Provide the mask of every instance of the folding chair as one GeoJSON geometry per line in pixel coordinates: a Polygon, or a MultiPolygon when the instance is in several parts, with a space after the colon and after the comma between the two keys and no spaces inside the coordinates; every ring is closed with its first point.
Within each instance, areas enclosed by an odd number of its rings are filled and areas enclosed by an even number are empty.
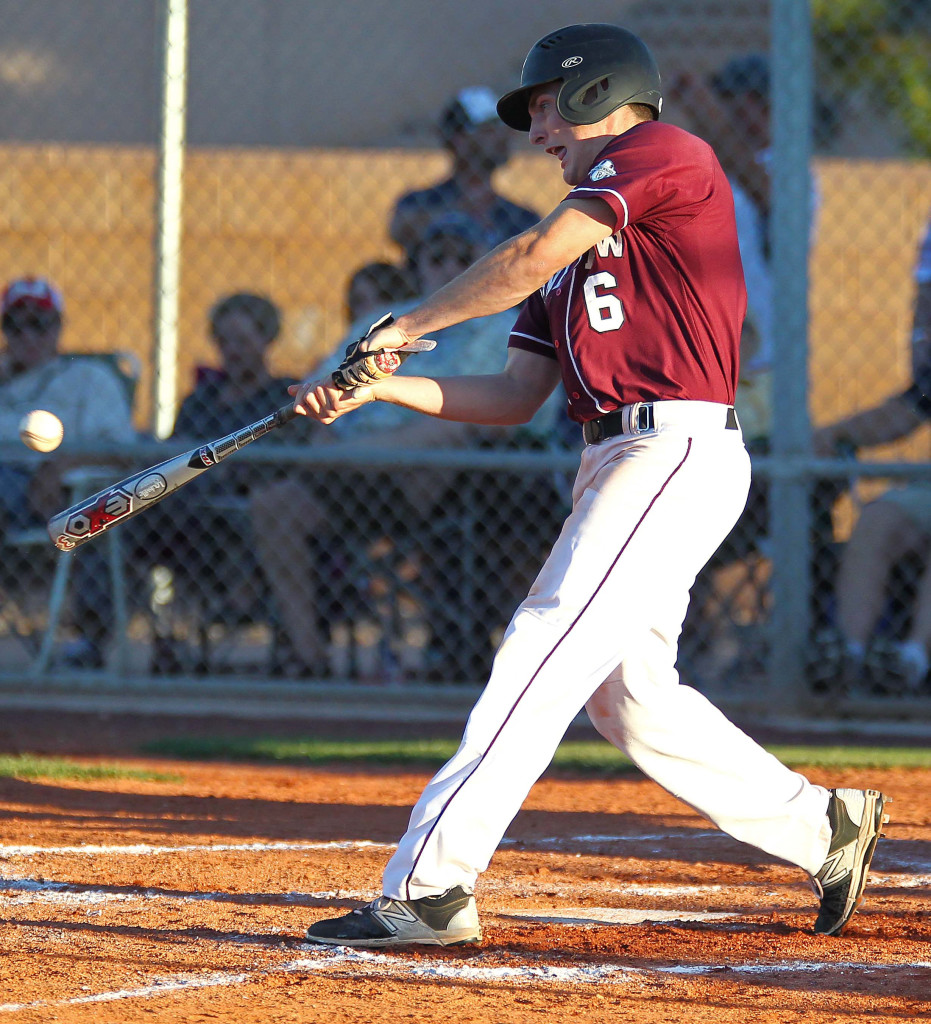
{"type": "MultiPolygon", "coordinates": [[[[31,668],[31,675],[40,675],[47,671],[51,663],[57,633],[65,614],[72,575],[74,553],[58,553],[49,594],[46,626],[31,668]]],[[[119,530],[114,530],[101,540],[107,547],[107,560],[113,604],[115,648],[115,664],[117,671],[123,671],[127,664],[128,589],[126,583],[125,567],[119,530]]],[[[97,361],[111,368],[123,386],[130,408],[133,404],[141,367],[138,357],[128,352],[82,353],[70,355],[73,359],[97,361]]],[[[64,482],[69,494],[69,503],[73,503],[101,488],[114,479],[114,466],[87,465],[73,469],[64,475],[64,482]]],[[[21,549],[46,548],[50,545],[49,536],[43,526],[7,532],[3,540],[4,546],[21,549]]]]}

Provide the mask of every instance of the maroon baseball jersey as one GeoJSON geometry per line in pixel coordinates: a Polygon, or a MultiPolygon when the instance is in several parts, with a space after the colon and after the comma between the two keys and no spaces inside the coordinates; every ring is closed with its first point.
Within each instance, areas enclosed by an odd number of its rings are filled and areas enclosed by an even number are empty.
{"type": "Polygon", "coordinates": [[[556,275],[527,301],[511,333],[509,345],[559,360],[573,419],[582,423],[631,402],[672,399],[733,403],[738,372],[739,337],[747,303],[730,186],[710,146],[674,125],[644,121],[611,141],[600,153],[586,179],[572,190],[569,196],[602,198],[615,214],[615,232],[556,275]]]}

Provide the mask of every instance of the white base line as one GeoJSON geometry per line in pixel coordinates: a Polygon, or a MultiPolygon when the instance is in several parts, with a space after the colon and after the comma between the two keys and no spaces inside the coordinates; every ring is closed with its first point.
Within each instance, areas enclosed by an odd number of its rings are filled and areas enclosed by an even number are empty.
{"type": "MultiPolygon", "coordinates": [[[[102,886],[22,878],[10,879],[0,878],[0,906],[13,906],[35,903],[67,905],[92,905],[112,903],[167,901],[183,903],[190,902],[219,902],[224,903],[243,895],[233,892],[168,892],[147,888],[136,888],[128,892],[113,892],[102,886]]],[[[269,894],[282,902],[300,903],[309,899],[316,900],[355,899],[369,901],[380,895],[380,890],[340,890],[300,892],[292,891],[269,894]]]]}
{"type": "MultiPolygon", "coordinates": [[[[27,905],[33,903],[69,906],[87,906],[122,903],[159,901],[185,903],[210,902],[226,903],[238,896],[249,895],[228,891],[167,892],[154,888],[141,887],[125,892],[112,892],[105,886],[17,877],[0,879],[0,907],[27,905]]],[[[650,908],[577,908],[571,912],[565,906],[549,910],[513,906],[494,912],[505,916],[531,918],[548,921],[569,920],[566,916],[580,918],[595,914],[598,921],[611,922],[610,914],[657,914],[672,920],[696,920],[747,916],[747,911],[728,913],[713,913],[650,908]]],[[[715,894],[743,892],[748,886],[654,884],[646,886],[635,884],[598,887],[602,893],[668,899],[680,896],[706,898],[715,894]]],[[[367,902],[380,895],[380,889],[347,889],[320,891],[284,891],[267,895],[283,903],[301,904],[309,900],[325,901],[350,899],[367,902]]],[[[870,875],[870,886],[892,886],[905,890],[931,887],[931,875],[879,874],[870,875]]],[[[563,887],[568,895],[575,887],[563,887]]],[[[779,896],[774,890],[766,895],[779,896]]],[[[613,923],[624,923],[619,919],[613,923]]]]}
{"type": "MultiPolygon", "coordinates": [[[[86,845],[51,847],[28,845],[0,845],[0,858],[23,857],[42,855],[92,855],[107,854],[136,856],[196,852],[254,852],[377,849],[392,850],[397,848],[397,843],[382,843],[364,840],[297,842],[260,842],[250,843],[162,845],[141,844],[119,845],[86,845]]],[[[531,846],[577,843],[582,845],[672,840],[681,839],[726,838],[722,832],[678,832],[623,835],[582,835],[558,837],[543,837],[525,841],[508,838],[503,839],[501,845],[525,844],[531,846]]]]}
{"type": "MultiPolygon", "coordinates": [[[[31,845],[0,845],[0,860],[46,856],[160,856],[189,853],[211,854],[228,852],[247,853],[333,851],[394,851],[398,843],[385,843],[366,840],[332,840],[328,841],[157,845],[147,844],[113,845],[103,844],[50,847],[31,845]]],[[[905,888],[925,888],[931,875],[931,862],[910,857],[900,848],[912,840],[885,839],[871,873],[871,884],[891,884],[905,888]]],[[[566,837],[540,837],[527,842],[504,837],[500,846],[524,845],[529,848],[563,845],[601,845],[613,843],[655,842],[687,838],[691,840],[728,838],[724,833],[716,831],[697,833],[674,832],[625,835],[578,835],[566,837]]]]}
{"type": "Polygon", "coordinates": [[[230,974],[226,973],[217,973],[201,977],[182,977],[158,979],[153,984],[135,989],[118,990],[54,1001],[36,1001],[18,1004],[12,1003],[0,1005],[0,1012],[15,1012],[24,1010],[68,1006],[115,1001],[123,999],[133,999],[166,994],[177,991],[239,984],[250,980],[251,973],[230,974]]]}
{"type": "Polygon", "coordinates": [[[564,967],[548,964],[499,967],[483,967],[446,961],[428,962],[361,950],[336,947],[330,951],[268,968],[236,973],[216,972],[200,976],[186,974],[157,979],[151,984],[134,989],[123,989],[58,1000],[0,1004],[0,1013],[152,997],[187,990],[234,986],[277,974],[325,972],[332,968],[340,978],[369,976],[492,982],[576,984],[597,983],[625,984],[638,978],[661,975],[703,975],[719,971],[726,966],[730,973],[761,975],[834,971],[854,971],[858,973],[875,973],[901,967],[911,971],[931,969],[931,962],[910,962],[898,964],[839,962],[758,962],[743,964],[702,964],[649,968],[636,968],[615,964],[564,967]]]}
{"type": "MultiPolygon", "coordinates": [[[[375,850],[394,851],[398,843],[386,843],[364,840],[329,841],[156,845],[149,844],[109,845],[104,844],[50,847],[30,845],[0,845],[0,860],[41,856],[95,856],[103,854],[129,856],[160,856],[182,853],[210,854],[228,852],[247,853],[375,850]]],[[[931,862],[909,857],[901,847],[910,840],[885,839],[873,867],[874,884],[882,880],[909,887],[924,886],[931,871],[931,862]]],[[[625,835],[579,835],[564,837],[541,837],[526,841],[504,837],[500,846],[524,845],[528,848],[576,844],[584,846],[616,843],[659,842],[677,840],[726,839],[724,832],[673,832],[625,835]]]]}
{"type": "Polygon", "coordinates": [[[91,845],[48,847],[24,845],[0,845],[0,858],[27,857],[46,855],[76,855],[95,856],[100,854],[138,856],[180,853],[260,852],[375,849],[392,850],[396,848],[396,843],[381,843],[361,840],[347,841],[246,843],[242,844],[195,844],[171,846],[142,844],[122,845],[91,845]]]}

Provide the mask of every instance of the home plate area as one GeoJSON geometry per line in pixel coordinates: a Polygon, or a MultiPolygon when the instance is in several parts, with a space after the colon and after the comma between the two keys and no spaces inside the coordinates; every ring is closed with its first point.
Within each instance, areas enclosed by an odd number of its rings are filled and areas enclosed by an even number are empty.
{"type": "Polygon", "coordinates": [[[531,1021],[544,1012],[579,1021],[725,1022],[806,1020],[808,1024],[879,1014],[885,1021],[915,1020],[931,1013],[931,786],[925,772],[870,783],[898,785],[896,808],[905,812],[878,850],[866,899],[844,936],[834,939],[811,934],[816,901],[801,872],[729,839],[646,780],[544,779],[538,784],[476,889],[485,935],[481,946],[371,950],[319,947],[302,941],[307,924],[378,896],[380,875],[424,776],[181,764],[174,782],[106,781],[50,785],[2,781],[0,792],[5,841],[0,850],[0,1020],[65,1022],[188,1020],[361,1022],[382,1020],[531,1021]]]}

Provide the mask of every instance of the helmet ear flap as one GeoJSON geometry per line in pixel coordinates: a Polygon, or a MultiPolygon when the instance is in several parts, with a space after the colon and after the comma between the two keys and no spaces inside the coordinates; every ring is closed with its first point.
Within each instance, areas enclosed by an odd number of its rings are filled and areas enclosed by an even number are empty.
{"type": "Polygon", "coordinates": [[[598,122],[616,109],[618,105],[612,89],[612,77],[610,73],[593,80],[568,82],[563,85],[557,99],[557,109],[566,120],[576,124],[590,124],[598,122]]]}
{"type": "Polygon", "coordinates": [[[610,85],[610,80],[607,75],[589,86],[582,95],[580,102],[584,106],[592,106],[597,104],[605,99],[609,91],[610,85]]]}

